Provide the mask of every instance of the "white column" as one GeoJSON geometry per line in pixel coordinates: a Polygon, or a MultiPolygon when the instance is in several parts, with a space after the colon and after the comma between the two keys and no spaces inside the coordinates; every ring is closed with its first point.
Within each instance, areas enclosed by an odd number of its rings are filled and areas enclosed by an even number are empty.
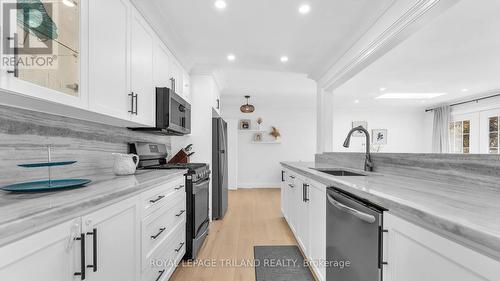
{"type": "Polygon", "coordinates": [[[317,153],[320,153],[333,151],[333,94],[324,90],[323,88],[318,87],[317,94],[317,153]]]}

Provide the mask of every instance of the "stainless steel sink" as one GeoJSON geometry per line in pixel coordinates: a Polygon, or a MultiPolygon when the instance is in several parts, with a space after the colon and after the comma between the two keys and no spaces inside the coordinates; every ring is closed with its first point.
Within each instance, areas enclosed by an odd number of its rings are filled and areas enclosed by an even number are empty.
{"type": "Polygon", "coordinates": [[[310,168],[324,173],[326,173],[335,176],[367,176],[364,174],[362,174],[344,170],[336,169],[315,168],[310,168]]]}

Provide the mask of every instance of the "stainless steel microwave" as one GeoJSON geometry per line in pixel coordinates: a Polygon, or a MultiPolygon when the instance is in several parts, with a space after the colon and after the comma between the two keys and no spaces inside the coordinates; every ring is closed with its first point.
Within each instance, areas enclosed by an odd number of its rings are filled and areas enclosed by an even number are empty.
{"type": "Polygon", "coordinates": [[[156,126],[151,128],[130,128],[133,130],[145,131],[168,135],[183,135],[190,134],[191,130],[191,105],[172,90],[166,87],[156,87],[156,126]]]}

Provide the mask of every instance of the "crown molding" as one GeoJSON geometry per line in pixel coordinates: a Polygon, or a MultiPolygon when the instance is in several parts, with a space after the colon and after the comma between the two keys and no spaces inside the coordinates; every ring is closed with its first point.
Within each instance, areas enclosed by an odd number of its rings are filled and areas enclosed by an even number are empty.
{"type": "MultiPolygon", "coordinates": [[[[328,91],[332,91],[340,86],[360,72],[368,66],[401,43],[425,25],[461,0],[417,0],[414,4],[407,9],[390,25],[379,33],[377,37],[344,63],[339,65],[341,59],[328,70],[320,77],[316,77],[320,87],[328,91]]],[[[349,49],[352,51],[356,44],[349,49]]]]}

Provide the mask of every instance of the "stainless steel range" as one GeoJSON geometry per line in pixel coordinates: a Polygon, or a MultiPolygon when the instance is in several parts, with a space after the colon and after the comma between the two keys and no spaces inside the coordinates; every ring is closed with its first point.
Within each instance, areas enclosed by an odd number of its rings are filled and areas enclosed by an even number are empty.
{"type": "Polygon", "coordinates": [[[167,150],[165,144],[141,143],[130,144],[130,152],[139,155],[140,160],[139,165],[139,169],[186,169],[189,171],[185,174],[186,182],[186,252],[184,259],[195,259],[208,233],[209,225],[209,194],[210,172],[209,165],[202,163],[188,163],[170,164],[166,162],[167,150]]]}

